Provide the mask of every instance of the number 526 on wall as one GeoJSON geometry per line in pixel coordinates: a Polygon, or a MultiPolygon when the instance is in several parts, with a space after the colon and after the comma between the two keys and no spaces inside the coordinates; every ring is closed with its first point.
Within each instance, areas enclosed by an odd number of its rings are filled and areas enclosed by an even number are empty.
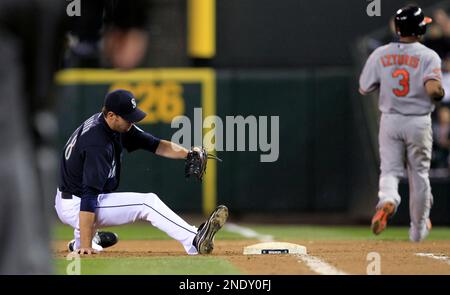
{"type": "Polygon", "coordinates": [[[135,83],[127,82],[118,82],[111,85],[110,90],[111,91],[118,89],[125,89],[131,91],[135,96],[140,109],[141,109],[148,114],[140,123],[144,124],[165,123],[170,124],[173,118],[180,115],[183,115],[185,110],[185,105],[183,97],[183,88],[182,84],[172,81],[164,81],[157,83],[148,81],[135,83]]]}

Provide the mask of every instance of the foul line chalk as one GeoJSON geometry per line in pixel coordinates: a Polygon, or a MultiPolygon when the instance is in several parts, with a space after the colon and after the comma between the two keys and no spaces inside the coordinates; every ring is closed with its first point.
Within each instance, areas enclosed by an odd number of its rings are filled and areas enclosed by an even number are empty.
{"type": "Polygon", "coordinates": [[[318,258],[317,257],[305,254],[299,254],[295,255],[297,257],[303,262],[313,271],[319,274],[324,275],[348,275],[348,273],[342,271],[329,264],[318,258]]]}
{"type": "Polygon", "coordinates": [[[228,223],[224,225],[224,227],[227,231],[239,234],[247,238],[254,238],[262,242],[269,242],[274,241],[273,236],[269,235],[264,235],[260,234],[253,230],[249,228],[243,227],[233,223],[228,223]]]}
{"type": "Polygon", "coordinates": [[[450,258],[448,256],[444,255],[436,255],[432,253],[417,253],[414,255],[421,257],[427,257],[433,259],[442,261],[448,263],[446,264],[450,264],[450,258]]]}

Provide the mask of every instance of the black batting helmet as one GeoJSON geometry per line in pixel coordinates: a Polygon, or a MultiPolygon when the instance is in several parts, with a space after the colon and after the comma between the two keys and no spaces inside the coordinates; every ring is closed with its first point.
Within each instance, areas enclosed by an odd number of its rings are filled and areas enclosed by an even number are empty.
{"type": "Polygon", "coordinates": [[[432,19],[428,17],[425,17],[423,12],[421,8],[417,6],[413,5],[409,5],[402,8],[397,11],[395,17],[395,23],[397,34],[403,37],[406,36],[417,36],[424,35],[426,31],[427,24],[431,23],[432,19]]]}

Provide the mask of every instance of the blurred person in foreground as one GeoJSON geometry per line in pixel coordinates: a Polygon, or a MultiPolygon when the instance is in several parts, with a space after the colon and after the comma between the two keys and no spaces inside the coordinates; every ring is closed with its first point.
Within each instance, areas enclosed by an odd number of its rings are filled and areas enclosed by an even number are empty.
{"type": "Polygon", "coordinates": [[[56,170],[57,159],[52,163],[51,147],[57,126],[51,112],[52,104],[49,100],[53,77],[62,43],[62,25],[64,13],[64,2],[53,0],[45,1],[23,0],[6,0],[0,2],[0,133],[1,143],[0,150],[0,274],[47,274],[51,272],[50,238],[48,225],[49,205],[49,196],[44,193],[47,183],[46,179],[52,179],[52,164],[56,170]]]}

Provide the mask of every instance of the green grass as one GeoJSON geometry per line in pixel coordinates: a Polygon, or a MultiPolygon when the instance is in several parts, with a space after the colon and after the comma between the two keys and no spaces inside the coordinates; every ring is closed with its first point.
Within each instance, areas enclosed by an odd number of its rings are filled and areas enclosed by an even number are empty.
{"type": "MultiPolygon", "coordinates": [[[[392,226],[387,228],[379,237],[372,234],[370,227],[366,226],[312,226],[304,225],[300,226],[296,225],[277,225],[273,226],[257,225],[246,225],[260,234],[272,235],[275,240],[297,239],[316,240],[408,240],[408,227],[396,227],[392,226]]],[[[450,227],[433,227],[427,240],[450,240],[450,227]]]]}
{"type": "Polygon", "coordinates": [[[183,257],[146,258],[91,258],[82,258],[79,262],[79,269],[76,265],[76,260],[55,259],[55,274],[61,274],[74,273],[78,268],[83,275],[101,274],[106,275],[195,275],[240,274],[239,270],[226,260],[201,256],[187,256],[183,257]]]}
{"type": "MultiPolygon", "coordinates": [[[[391,226],[379,236],[374,236],[371,232],[369,226],[325,226],[303,225],[256,225],[248,224],[246,225],[241,225],[252,229],[260,234],[271,235],[277,240],[296,239],[302,239],[321,240],[325,239],[340,240],[374,240],[378,239],[389,240],[408,240],[408,227],[397,227],[391,226]]],[[[158,229],[150,225],[143,223],[137,223],[118,227],[104,228],[102,230],[112,231],[118,234],[121,240],[170,240],[171,238],[158,229]]],[[[73,231],[70,227],[58,224],[54,226],[53,234],[54,240],[70,240],[73,236],[73,231]]],[[[450,240],[450,227],[434,227],[427,240],[450,240]]],[[[216,237],[219,240],[227,240],[246,239],[239,234],[221,230],[216,237]]]]}
{"type": "MultiPolygon", "coordinates": [[[[118,234],[120,240],[170,240],[171,238],[165,233],[149,224],[145,223],[136,223],[122,226],[106,228],[102,228],[101,230],[108,231],[112,231],[118,234]]],[[[68,226],[60,224],[56,224],[53,228],[53,239],[58,240],[69,240],[73,239],[73,229],[68,226]]],[[[242,237],[238,234],[225,231],[220,231],[215,238],[220,239],[242,239],[242,237]]]]}

